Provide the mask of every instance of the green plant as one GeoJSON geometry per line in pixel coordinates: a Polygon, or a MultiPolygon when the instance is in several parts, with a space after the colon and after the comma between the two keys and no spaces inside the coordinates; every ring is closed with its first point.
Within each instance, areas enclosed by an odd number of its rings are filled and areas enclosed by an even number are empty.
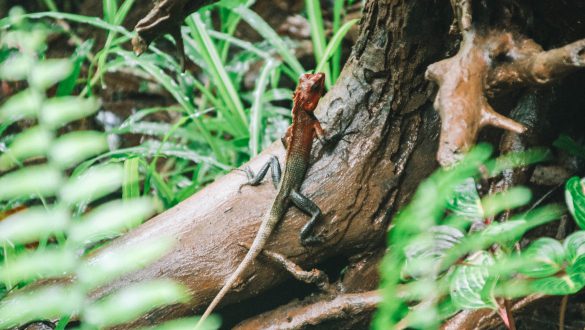
{"type": "MultiPolygon", "coordinates": [[[[188,302],[189,297],[184,287],[169,280],[154,280],[135,284],[113,292],[97,300],[92,299],[90,293],[125,273],[138,269],[154,261],[171,248],[174,241],[170,238],[158,238],[135,246],[118,248],[102,258],[90,260],[85,257],[86,253],[139,224],[155,212],[151,198],[138,198],[136,160],[130,158],[123,167],[118,164],[96,164],[79,169],[75,167],[82,161],[107,150],[105,133],[95,131],[76,131],[65,133],[75,122],[96,112],[100,106],[99,101],[92,97],[62,96],[51,97],[49,90],[58,90],[74,71],[75,62],[67,59],[44,59],[45,39],[46,30],[42,26],[25,22],[18,10],[13,10],[10,18],[13,29],[0,31],[0,79],[13,82],[26,81],[29,86],[7,99],[0,107],[0,122],[5,133],[0,142],[8,146],[0,156],[0,204],[3,210],[22,204],[26,208],[0,221],[0,328],[9,328],[37,320],[58,320],[57,328],[63,329],[72,318],[78,319],[84,329],[95,329],[130,322],[151,309],[171,304],[188,302]],[[32,126],[20,131],[15,124],[25,122],[32,126]],[[123,201],[117,198],[122,187],[123,201]],[[69,280],[42,281],[61,278],[69,280]]],[[[174,322],[161,328],[176,329],[194,325],[195,319],[174,322]]],[[[217,322],[212,323],[208,327],[217,328],[217,322]]]]}
{"type": "MultiPolygon", "coordinates": [[[[420,185],[410,204],[395,217],[388,235],[389,250],[381,265],[382,280],[380,288],[384,297],[373,323],[374,329],[413,328],[437,328],[443,320],[460,310],[487,308],[497,310],[507,323],[505,300],[537,293],[552,295],[565,295],[575,293],[585,286],[585,231],[575,232],[562,242],[549,238],[537,239],[523,249],[519,249],[519,241],[527,231],[559,218],[562,210],[557,206],[531,207],[503,222],[488,222],[503,211],[525,206],[532,196],[528,189],[519,187],[480,199],[473,180],[480,175],[479,169],[482,165],[492,177],[507,168],[522,166],[545,159],[545,153],[536,151],[508,155],[489,161],[491,149],[482,144],[468,154],[465,159],[453,168],[439,170],[420,185]]],[[[567,183],[568,204],[581,228],[585,229],[578,219],[583,210],[583,182],[575,178],[567,183]]]]}
{"type": "MultiPolygon", "coordinates": [[[[92,158],[78,168],[83,169],[95,163],[119,163],[134,158],[135,172],[142,187],[141,196],[149,196],[153,193],[165,208],[169,208],[183,200],[212,180],[246,161],[284,133],[290,117],[290,109],[285,104],[292,101],[292,89],[281,87],[296,81],[305,70],[291,50],[294,45],[280,36],[260,17],[248,8],[253,1],[222,1],[188,17],[182,31],[187,57],[203,70],[197,76],[189,72],[183,73],[177,61],[152,45],[147,53],[138,58],[122,47],[134,35],[120,26],[135,1],[103,0],[103,18],[60,12],[53,1],[45,0],[50,12],[32,13],[24,16],[33,19],[47,18],[91,25],[107,32],[106,41],[102,48],[96,51],[92,40],[80,41],[70,29],[55,31],[68,34],[79,46],[74,60],[74,70],[59,86],[58,95],[68,95],[81,83],[83,95],[91,95],[106,72],[121,70],[149,76],[176,100],[178,106],[139,110],[118,127],[108,130],[112,134],[142,134],[153,137],[138,146],[116,150],[92,158]],[[241,20],[251,25],[266,40],[254,43],[235,38],[233,34],[241,20]],[[242,89],[245,68],[259,62],[263,63],[258,84],[251,90],[242,89]],[[179,115],[173,124],[149,121],[148,116],[161,110],[179,115]],[[216,31],[210,18],[213,11],[219,14],[219,26],[216,31]],[[79,76],[82,65],[89,65],[89,77],[79,76]]],[[[327,45],[323,44],[324,54],[319,54],[317,70],[327,69],[344,35],[356,21],[354,20],[338,28],[327,45]]],[[[0,18],[0,30],[11,26],[11,20],[0,18]]],[[[335,19],[340,22],[342,11],[338,2],[335,19]]],[[[311,24],[317,29],[324,35],[324,27],[311,24]]]]}

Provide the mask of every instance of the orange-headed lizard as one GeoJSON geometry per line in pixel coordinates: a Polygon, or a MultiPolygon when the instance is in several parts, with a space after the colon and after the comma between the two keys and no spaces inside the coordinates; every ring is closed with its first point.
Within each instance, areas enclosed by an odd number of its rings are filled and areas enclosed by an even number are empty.
{"type": "Polygon", "coordinates": [[[262,251],[273,231],[286,212],[291,202],[301,210],[311,215],[310,219],[300,232],[300,240],[303,245],[319,242],[319,238],[310,235],[313,228],[321,216],[321,211],[317,205],[299,192],[302,183],[308,168],[313,141],[315,134],[321,141],[325,141],[324,132],[318,120],[313,113],[323,93],[325,76],[323,73],[302,75],[293,97],[292,124],[288,129],[283,139],[283,144],[287,150],[286,154],[284,174],[280,180],[280,166],[275,156],[254,176],[248,169],[247,173],[250,185],[258,185],[267,172],[268,168],[272,167],[272,177],[275,184],[280,181],[278,190],[269,212],[265,215],[257,234],[251,246],[243,260],[232,274],[201,317],[197,327],[206,319],[245,271],[262,251]]]}

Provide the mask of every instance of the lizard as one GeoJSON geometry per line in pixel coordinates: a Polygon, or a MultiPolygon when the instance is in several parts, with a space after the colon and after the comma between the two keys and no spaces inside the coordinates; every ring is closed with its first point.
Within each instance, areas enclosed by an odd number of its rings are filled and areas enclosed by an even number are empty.
{"type": "Polygon", "coordinates": [[[262,251],[272,233],[285,214],[291,202],[301,210],[311,215],[311,219],[304,225],[300,233],[300,239],[303,246],[320,242],[319,238],[310,236],[312,230],[321,217],[321,211],[317,205],[299,192],[302,183],[308,168],[313,141],[315,135],[322,143],[326,143],[325,134],[319,121],[314,115],[314,111],[324,91],[325,74],[321,73],[312,74],[308,73],[301,76],[293,97],[292,123],[287,130],[282,140],[286,150],[284,173],[280,181],[280,166],[276,157],[272,156],[269,162],[265,164],[255,177],[249,169],[246,171],[249,185],[257,185],[266,175],[269,165],[272,169],[272,177],[275,184],[279,182],[277,192],[270,209],[265,215],[260,227],[252,244],[243,260],[229,278],[202,315],[197,325],[196,330],[210,314],[262,251]]]}

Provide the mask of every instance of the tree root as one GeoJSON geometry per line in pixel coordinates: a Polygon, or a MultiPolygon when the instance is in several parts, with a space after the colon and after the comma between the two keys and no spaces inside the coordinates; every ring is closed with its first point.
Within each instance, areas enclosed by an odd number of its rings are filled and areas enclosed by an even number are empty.
{"type": "Polygon", "coordinates": [[[304,302],[297,302],[272,310],[249,319],[237,325],[234,329],[244,330],[245,329],[299,329],[316,328],[325,323],[334,322],[340,322],[340,328],[348,328],[353,324],[363,317],[369,316],[376,308],[377,304],[381,302],[382,298],[380,294],[376,291],[370,291],[362,293],[355,293],[339,294],[332,299],[330,296],[323,297],[319,300],[308,303],[304,302]]]}
{"type": "Polygon", "coordinates": [[[459,51],[455,56],[435,63],[429,66],[426,72],[426,78],[435,82],[440,86],[434,104],[442,120],[440,136],[440,142],[437,159],[441,165],[446,166],[453,164],[475,144],[480,128],[490,125],[521,134],[526,130],[525,126],[497,113],[489,104],[487,98],[521,86],[546,84],[585,66],[585,38],[560,48],[545,51],[533,40],[519,34],[495,29],[482,29],[471,25],[471,6],[469,0],[451,0],[456,16],[452,29],[457,23],[462,35],[462,40],[459,51]]]}

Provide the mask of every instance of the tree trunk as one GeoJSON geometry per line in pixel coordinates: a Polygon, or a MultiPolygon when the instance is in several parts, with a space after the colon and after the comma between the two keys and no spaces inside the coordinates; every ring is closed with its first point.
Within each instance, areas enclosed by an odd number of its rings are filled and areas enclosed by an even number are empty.
{"type": "MultiPolygon", "coordinates": [[[[326,238],[324,245],[306,249],[299,243],[299,231],[308,218],[298,210],[291,208],[270,241],[266,249],[283,255],[306,269],[315,266],[325,269],[338,288],[346,294],[373,290],[378,286],[377,263],[383,254],[385,235],[393,215],[408,199],[420,181],[437,168],[436,154],[439,143],[440,119],[433,107],[437,86],[424,78],[428,66],[456,53],[459,39],[448,34],[453,12],[447,0],[371,0],[366,3],[360,29],[360,36],[338,81],[322,100],[316,114],[329,134],[340,132],[355,132],[327,151],[317,145],[313,153],[312,164],[301,190],[322,209],[324,217],[318,228],[326,238]]],[[[246,252],[238,243],[250,243],[275,194],[272,184],[266,182],[257,187],[244,187],[238,194],[238,187],[246,180],[243,172],[233,171],[167,212],[161,214],[92,256],[98,258],[121,246],[131,245],[164,235],[175,238],[177,243],[174,249],[159,261],[140,271],[128,275],[95,293],[96,298],[133,282],[161,277],[174,279],[188,287],[193,295],[192,302],[152,312],[137,322],[143,325],[182,315],[201,313],[242,259],[246,252]]],[[[547,49],[585,37],[585,11],[580,0],[550,4],[547,0],[503,1],[474,5],[475,18],[485,26],[498,25],[534,37],[547,49]],[[507,21],[495,16],[507,9],[511,11],[507,21]]],[[[217,311],[224,316],[224,326],[229,327],[242,320],[273,309],[295,298],[302,298],[318,289],[292,281],[288,272],[261,256],[240,285],[229,293],[222,306],[233,305],[217,311]]],[[[547,102],[547,109],[556,107],[556,116],[564,116],[561,125],[534,134],[548,146],[560,129],[571,126],[576,113],[582,112],[585,101],[581,88],[569,87],[585,81],[584,74],[578,74],[556,86],[530,92],[534,95],[564,95],[571,99],[547,102]]],[[[516,106],[523,90],[517,89],[489,98],[495,110],[506,113],[516,106]]],[[[283,161],[284,150],[280,142],[276,142],[246,165],[256,170],[273,154],[283,161]]],[[[497,144],[501,130],[486,128],[479,137],[497,144]]],[[[321,299],[329,300],[340,294],[329,292],[311,298],[309,302],[321,299]]],[[[364,308],[365,318],[351,327],[364,327],[372,310],[364,308]]],[[[341,328],[340,324],[329,320],[325,328],[341,328]]],[[[363,302],[376,301],[370,293],[363,302]]]]}

